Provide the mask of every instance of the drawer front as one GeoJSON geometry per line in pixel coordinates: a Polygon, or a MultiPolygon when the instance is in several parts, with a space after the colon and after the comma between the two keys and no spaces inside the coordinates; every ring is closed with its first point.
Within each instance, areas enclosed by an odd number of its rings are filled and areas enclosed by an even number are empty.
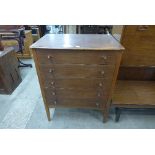
{"type": "Polygon", "coordinates": [[[129,26],[125,26],[124,33],[123,31],[124,35],[127,35],[132,36],[130,35],[134,36],[136,35],[145,36],[154,36],[155,32],[155,26],[153,25],[129,25],[131,26],[127,25],[129,26]]]}
{"type": "Polygon", "coordinates": [[[99,108],[103,109],[105,107],[106,101],[107,100],[99,99],[101,100],[97,99],[81,99],[76,98],[72,99],[65,99],[49,100],[48,102],[48,106],[52,108],[53,106],[53,108],[56,107],[67,107],[71,108],[69,107],[80,108],[90,108],[101,109],[99,108]]]}
{"type": "Polygon", "coordinates": [[[116,60],[116,56],[117,52],[109,51],[74,51],[69,51],[53,50],[52,52],[47,50],[42,50],[44,51],[38,51],[37,53],[37,57],[39,61],[40,64],[115,64],[116,60]]]}
{"type": "Polygon", "coordinates": [[[155,48],[155,35],[154,33],[154,37],[150,36],[139,36],[141,35],[134,36],[134,38],[131,36],[126,36],[126,39],[125,37],[122,43],[126,49],[132,49],[136,50],[143,49],[147,50],[145,49],[150,49],[154,50],[155,48]]]}
{"type": "Polygon", "coordinates": [[[110,66],[96,65],[53,65],[55,66],[51,65],[45,66],[46,65],[41,65],[40,68],[41,73],[43,77],[48,78],[56,79],[67,78],[112,78],[114,70],[114,66],[110,66]]]}
{"type": "Polygon", "coordinates": [[[136,31],[136,35],[143,36],[150,36],[151,37],[152,35],[152,38],[155,34],[155,26],[153,25],[138,25],[136,31]]]}
{"type": "Polygon", "coordinates": [[[71,89],[69,88],[74,89],[72,88],[81,89],[87,89],[91,88],[95,90],[94,91],[97,89],[102,89],[104,91],[110,90],[109,89],[111,85],[111,80],[109,79],[95,78],[93,79],[56,79],[52,80],[52,79],[43,80],[43,85],[45,89],[71,89]]]}
{"type": "Polygon", "coordinates": [[[69,99],[79,98],[80,99],[86,99],[90,98],[89,99],[93,98],[100,99],[102,98],[103,99],[107,98],[108,92],[104,91],[101,89],[96,90],[90,89],[85,90],[83,89],[45,89],[46,98],[49,100],[58,98],[69,99]]]}

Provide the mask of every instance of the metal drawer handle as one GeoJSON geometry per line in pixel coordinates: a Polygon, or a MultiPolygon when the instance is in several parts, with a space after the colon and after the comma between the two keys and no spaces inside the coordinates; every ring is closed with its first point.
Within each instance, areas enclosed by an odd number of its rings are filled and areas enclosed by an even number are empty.
{"type": "Polygon", "coordinates": [[[102,57],[105,61],[107,58],[107,56],[102,56],[102,57]]]}
{"type": "Polygon", "coordinates": [[[54,71],[54,69],[49,69],[49,73],[53,73],[54,71]]]}
{"type": "Polygon", "coordinates": [[[47,56],[48,59],[52,59],[54,57],[50,55],[47,56]]]}
{"type": "Polygon", "coordinates": [[[96,95],[99,97],[102,95],[99,93],[96,95]]]}
{"type": "Polygon", "coordinates": [[[101,83],[99,83],[99,86],[102,87],[104,85],[101,83]]]}
{"type": "Polygon", "coordinates": [[[98,108],[100,104],[97,102],[96,105],[98,108]]]}
{"type": "Polygon", "coordinates": [[[52,92],[53,97],[55,94],[55,92],[52,92]]]}
{"type": "Polygon", "coordinates": [[[149,26],[145,25],[142,25],[138,26],[138,28],[139,31],[144,31],[148,30],[149,26]]]}
{"type": "Polygon", "coordinates": [[[57,103],[57,101],[54,101],[55,106],[57,103]]]}
{"type": "Polygon", "coordinates": [[[54,85],[54,82],[52,80],[51,85],[54,85]]]}
{"type": "Polygon", "coordinates": [[[101,71],[101,73],[103,76],[105,72],[103,71],[101,71]]]}

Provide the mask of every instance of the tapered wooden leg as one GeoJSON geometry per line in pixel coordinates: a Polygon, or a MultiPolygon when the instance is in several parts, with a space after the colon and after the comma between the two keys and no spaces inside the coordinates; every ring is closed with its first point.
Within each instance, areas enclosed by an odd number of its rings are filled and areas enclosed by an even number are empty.
{"type": "Polygon", "coordinates": [[[104,108],[103,113],[103,121],[105,124],[108,120],[109,114],[109,104],[108,106],[104,108]]]}
{"type": "Polygon", "coordinates": [[[108,111],[107,110],[103,110],[103,122],[106,123],[108,119],[108,111]]]}
{"type": "Polygon", "coordinates": [[[115,122],[118,122],[120,118],[121,110],[120,108],[116,107],[115,110],[115,122]]]}
{"type": "Polygon", "coordinates": [[[48,120],[49,121],[51,121],[51,119],[49,107],[48,108],[46,104],[45,107],[46,112],[48,120]]]}
{"type": "Polygon", "coordinates": [[[111,99],[107,105],[106,103],[103,111],[103,121],[105,124],[108,120],[109,114],[110,106],[112,102],[112,101],[111,99]]]}

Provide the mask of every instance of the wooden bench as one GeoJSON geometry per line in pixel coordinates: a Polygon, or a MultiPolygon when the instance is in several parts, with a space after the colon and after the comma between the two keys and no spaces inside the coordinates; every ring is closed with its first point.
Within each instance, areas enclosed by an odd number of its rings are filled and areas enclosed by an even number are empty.
{"type": "Polygon", "coordinates": [[[151,113],[153,110],[155,113],[155,81],[136,81],[122,80],[118,80],[116,86],[113,97],[113,106],[117,108],[115,110],[116,114],[115,121],[119,121],[120,115],[122,110],[129,110],[134,109],[143,110],[143,108],[147,110],[149,109],[151,113]]]}

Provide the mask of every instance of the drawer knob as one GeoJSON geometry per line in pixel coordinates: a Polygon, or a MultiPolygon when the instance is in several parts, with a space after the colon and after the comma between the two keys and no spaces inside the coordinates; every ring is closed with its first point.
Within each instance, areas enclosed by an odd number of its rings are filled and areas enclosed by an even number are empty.
{"type": "Polygon", "coordinates": [[[57,101],[54,101],[55,106],[57,103],[57,101]]]}
{"type": "Polygon", "coordinates": [[[102,56],[102,57],[105,61],[107,58],[107,56],[102,56]]]}
{"type": "Polygon", "coordinates": [[[138,26],[138,28],[139,31],[144,31],[148,30],[149,26],[147,25],[142,25],[138,26]]]}
{"type": "Polygon", "coordinates": [[[99,86],[102,87],[104,85],[101,83],[99,83],[99,86]]]}
{"type": "Polygon", "coordinates": [[[54,71],[54,69],[49,69],[49,73],[53,73],[54,71]]]}
{"type": "Polygon", "coordinates": [[[98,108],[100,104],[97,102],[96,105],[98,108]]]}
{"type": "Polygon", "coordinates": [[[52,95],[55,95],[55,92],[52,92],[52,95]]]}
{"type": "Polygon", "coordinates": [[[101,71],[101,73],[103,76],[105,72],[103,71],[101,71]]]}
{"type": "Polygon", "coordinates": [[[96,95],[99,97],[102,95],[99,93],[96,95]]]}
{"type": "Polygon", "coordinates": [[[47,56],[48,59],[52,59],[54,57],[50,55],[47,56]]]}
{"type": "Polygon", "coordinates": [[[54,82],[52,80],[51,85],[54,85],[54,82]]]}

